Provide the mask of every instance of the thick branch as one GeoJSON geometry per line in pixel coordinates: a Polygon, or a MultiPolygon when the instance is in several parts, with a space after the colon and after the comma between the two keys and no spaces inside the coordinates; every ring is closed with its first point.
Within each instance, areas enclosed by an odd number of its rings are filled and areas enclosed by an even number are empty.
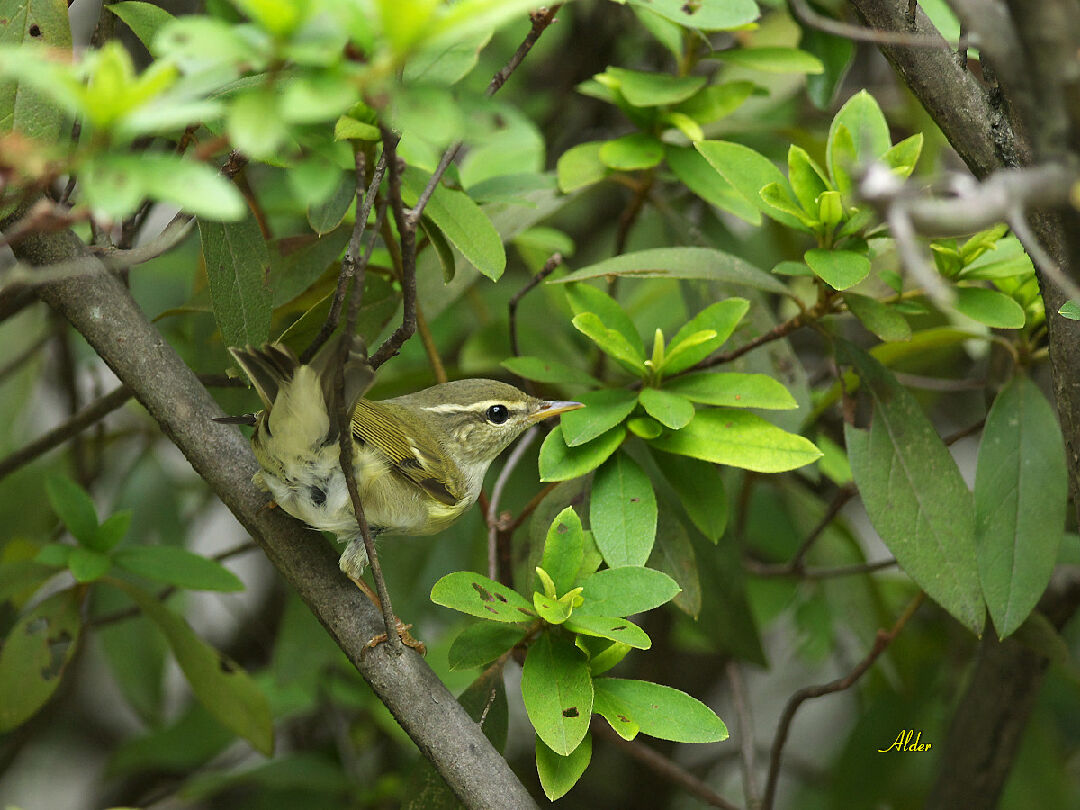
{"type": "Polygon", "coordinates": [[[1017,137],[1004,111],[991,104],[990,98],[972,74],[959,66],[952,51],[923,12],[916,9],[914,26],[908,26],[904,7],[895,0],[850,0],[865,23],[876,29],[914,33],[922,37],[938,37],[941,43],[940,50],[924,48],[914,49],[898,45],[883,45],[879,48],[944,132],[957,152],[976,176],[982,177],[999,167],[1025,164],[1026,149],[1017,137]]]}
{"type": "MultiPolygon", "coordinates": [[[[210,421],[223,414],[196,377],[143,315],[125,288],[94,259],[87,257],[88,266],[99,268],[92,273],[42,286],[38,294],[70,321],[142,403],[301,596],[424,754],[430,758],[458,797],[470,807],[532,807],[533,800],[480,730],[421,658],[410,650],[394,656],[386,645],[364,652],[366,642],[383,629],[382,616],[338,570],[335,552],[318,536],[281,511],[265,509],[266,497],[250,481],[257,467],[247,442],[236,429],[210,421]]],[[[86,255],[85,246],[70,231],[26,237],[17,247],[18,257],[33,264],[52,264],[86,255]]]]}

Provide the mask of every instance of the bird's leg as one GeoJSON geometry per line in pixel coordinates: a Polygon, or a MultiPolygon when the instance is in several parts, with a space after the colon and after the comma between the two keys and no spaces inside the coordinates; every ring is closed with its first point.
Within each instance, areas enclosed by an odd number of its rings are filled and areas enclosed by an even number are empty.
{"type": "MultiPolygon", "coordinates": [[[[383,607],[377,593],[367,584],[362,575],[368,560],[362,539],[358,538],[353,540],[342,554],[339,561],[339,567],[346,575],[376,607],[381,612],[383,607]]],[[[405,625],[395,614],[394,619],[396,631],[403,644],[414,649],[422,655],[426,655],[426,646],[409,633],[412,624],[405,625]]],[[[385,632],[376,635],[365,644],[365,648],[372,648],[389,640],[389,635],[385,632]]]]}

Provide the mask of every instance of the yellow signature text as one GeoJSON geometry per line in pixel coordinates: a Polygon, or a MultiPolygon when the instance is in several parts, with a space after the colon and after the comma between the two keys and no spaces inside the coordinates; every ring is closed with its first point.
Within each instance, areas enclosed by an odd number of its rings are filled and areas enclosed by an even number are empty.
{"type": "Polygon", "coordinates": [[[898,733],[894,742],[886,749],[878,749],[878,753],[885,753],[890,751],[905,752],[923,752],[928,751],[932,748],[932,743],[920,743],[922,731],[911,730],[902,730],[898,733]]]}

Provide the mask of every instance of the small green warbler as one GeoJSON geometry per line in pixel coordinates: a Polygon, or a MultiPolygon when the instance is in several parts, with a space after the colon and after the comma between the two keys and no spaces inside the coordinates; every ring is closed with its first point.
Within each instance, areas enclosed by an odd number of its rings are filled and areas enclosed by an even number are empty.
{"type": "Polygon", "coordinates": [[[479,496],[486,472],[495,457],[528,427],[540,421],[584,405],[573,401],[541,401],[508,384],[488,379],[469,379],[441,384],[381,402],[362,398],[374,376],[359,338],[329,344],[308,365],[302,365],[287,347],[272,344],[229,350],[254,385],[265,409],[253,417],[252,447],[262,469],[253,478],[283,510],[316,529],[329,531],[348,544],[338,563],[342,571],[358,584],[368,560],[340,464],[338,436],[331,415],[336,409],[334,377],[342,350],[350,353],[345,362],[344,389],[351,420],[355,476],[363,509],[373,534],[431,535],[452,524],[479,496]]]}

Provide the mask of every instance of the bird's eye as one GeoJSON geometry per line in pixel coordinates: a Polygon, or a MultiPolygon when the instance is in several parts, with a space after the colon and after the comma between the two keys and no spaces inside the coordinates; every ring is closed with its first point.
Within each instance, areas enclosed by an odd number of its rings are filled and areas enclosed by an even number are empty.
{"type": "Polygon", "coordinates": [[[485,414],[489,422],[497,425],[505,423],[509,417],[509,411],[505,405],[499,404],[490,406],[486,411],[485,414]]]}

